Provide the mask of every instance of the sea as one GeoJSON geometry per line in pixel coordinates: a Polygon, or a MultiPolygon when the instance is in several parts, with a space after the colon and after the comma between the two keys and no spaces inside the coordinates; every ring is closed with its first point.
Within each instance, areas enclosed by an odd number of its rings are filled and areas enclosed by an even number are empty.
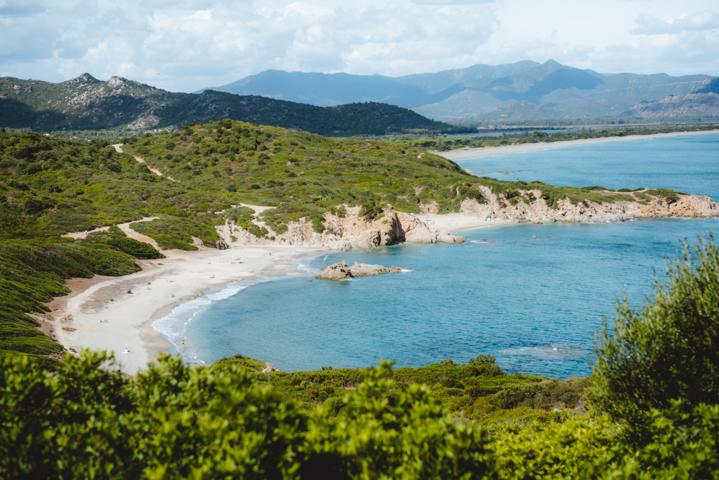
{"type": "MultiPolygon", "coordinates": [[[[334,253],[301,259],[300,274],[247,285],[233,285],[198,300],[190,320],[174,321],[172,314],[154,326],[181,348],[182,355],[191,362],[207,363],[238,354],[260,359],[287,371],[370,366],[385,358],[401,366],[421,366],[449,359],[462,363],[480,354],[493,354],[504,371],[539,375],[562,379],[592,373],[595,342],[604,325],[610,327],[619,301],[640,309],[650,298],[684,243],[719,234],[719,219],[663,219],[604,224],[563,224],[499,226],[462,232],[468,241],[460,245],[398,245],[377,250],[334,253]],[[312,276],[327,264],[342,260],[403,267],[404,273],[337,282],[314,280],[312,276]]],[[[555,145],[529,152],[510,152],[466,158],[457,163],[474,174],[504,179],[539,180],[550,184],[615,188],[661,187],[719,198],[719,133],[707,133],[566,146],[555,145]]]]}

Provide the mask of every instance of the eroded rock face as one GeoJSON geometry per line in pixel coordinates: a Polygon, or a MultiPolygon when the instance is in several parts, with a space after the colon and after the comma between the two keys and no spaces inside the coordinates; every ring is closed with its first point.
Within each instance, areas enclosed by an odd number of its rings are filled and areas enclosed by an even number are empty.
{"type": "Polygon", "coordinates": [[[716,202],[707,196],[680,195],[676,198],[667,198],[655,195],[641,201],[628,196],[627,200],[609,201],[601,203],[588,201],[573,203],[568,199],[559,200],[555,206],[548,205],[539,190],[520,191],[523,199],[512,202],[493,193],[489,188],[482,186],[481,190],[485,201],[481,203],[474,199],[465,199],[460,206],[460,212],[484,219],[488,222],[500,220],[533,223],[565,222],[570,223],[598,223],[622,221],[636,219],[672,217],[714,217],[719,215],[719,209],[716,202]]]}
{"type": "Polygon", "coordinates": [[[387,267],[380,265],[364,264],[356,263],[350,267],[345,260],[328,266],[321,272],[315,276],[315,278],[334,281],[339,281],[346,280],[357,277],[374,276],[390,273],[398,273],[403,270],[398,267],[387,267]]]}
{"type": "MultiPolygon", "coordinates": [[[[716,202],[705,196],[681,195],[651,195],[643,191],[626,194],[628,199],[600,203],[591,201],[573,202],[568,199],[563,199],[550,206],[544,198],[540,190],[516,190],[512,198],[493,193],[489,187],[480,186],[481,203],[474,198],[461,201],[459,215],[465,214],[474,220],[473,224],[502,222],[541,223],[563,222],[570,223],[600,223],[649,218],[670,217],[719,217],[719,208],[716,202]]],[[[434,243],[460,243],[465,240],[437,227],[434,221],[410,213],[398,212],[390,207],[385,208],[381,216],[372,220],[360,215],[360,206],[345,206],[343,215],[327,212],[323,218],[324,231],[320,233],[314,231],[312,223],[307,217],[289,223],[286,233],[261,239],[231,223],[216,228],[218,232],[228,245],[258,243],[282,243],[292,245],[306,245],[343,250],[354,248],[370,249],[404,242],[425,244],[434,243]]],[[[439,211],[436,204],[422,205],[422,210],[428,212],[439,211]]]]}

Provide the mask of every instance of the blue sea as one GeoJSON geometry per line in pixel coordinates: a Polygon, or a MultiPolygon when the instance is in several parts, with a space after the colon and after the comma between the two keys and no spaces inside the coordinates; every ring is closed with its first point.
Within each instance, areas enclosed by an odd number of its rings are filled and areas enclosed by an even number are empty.
{"type": "MultiPolygon", "coordinates": [[[[523,225],[486,228],[464,233],[468,241],[461,245],[401,245],[368,252],[354,251],[311,258],[307,274],[252,285],[217,301],[209,301],[187,326],[184,334],[189,356],[208,363],[237,353],[265,360],[284,370],[371,366],[381,359],[395,360],[398,365],[421,366],[449,358],[462,363],[481,353],[494,354],[503,370],[564,378],[591,373],[595,337],[605,321],[611,321],[618,300],[625,298],[633,305],[641,307],[681,247],[681,241],[719,232],[719,220],[674,219],[591,225],[523,225]],[[341,260],[395,265],[410,270],[404,273],[337,283],[311,280],[313,274],[327,264],[341,260]]],[[[477,174],[506,179],[538,180],[553,184],[583,186],[599,185],[611,188],[667,187],[686,192],[706,194],[719,199],[719,133],[560,147],[526,153],[512,153],[462,160],[460,165],[477,174]]]]}

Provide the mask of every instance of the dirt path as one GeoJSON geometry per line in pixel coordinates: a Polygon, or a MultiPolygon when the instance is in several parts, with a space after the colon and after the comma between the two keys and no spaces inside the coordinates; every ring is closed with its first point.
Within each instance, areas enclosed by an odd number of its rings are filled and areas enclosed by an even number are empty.
{"type": "Polygon", "coordinates": [[[275,237],[277,236],[271,227],[260,218],[260,215],[264,212],[271,209],[276,208],[269,206],[262,206],[247,204],[239,204],[239,206],[249,208],[254,211],[252,222],[256,225],[267,230],[271,236],[275,237]]]}
{"type": "Polygon", "coordinates": [[[86,239],[89,235],[93,233],[106,232],[109,230],[110,226],[104,226],[89,230],[78,232],[71,232],[60,235],[65,238],[69,238],[78,240],[82,240],[86,239]]]}
{"type": "Polygon", "coordinates": [[[160,217],[145,217],[139,220],[123,223],[117,225],[120,230],[128,237],[138,241],[152,245],[156,250],[161,251],[161,250],[157,242],[152,238],[146,235],[140,233],[132,229],[131,225],[135,223],[146,222],[155,220],[160,217]]]}
{"type": "MultiPolygon", "coordinates": [[[[165,178],[173,182],[178,183],[177,180],[170,176],[166,176],[163,172],[158,169],[147,164],[144,158],[140,157],[141,156],[132,155],[135,160],[139,163],[145,166],[149,171],[157,176],[165,178]]],[[[120,153],[124,153],[122,148],[123,144],[114,144],[112,145],[116,152],[120,153]]]]}

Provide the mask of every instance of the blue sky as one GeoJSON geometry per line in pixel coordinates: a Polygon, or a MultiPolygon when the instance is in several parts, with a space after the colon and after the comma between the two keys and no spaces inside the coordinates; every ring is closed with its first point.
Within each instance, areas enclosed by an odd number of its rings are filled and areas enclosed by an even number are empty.
{"type": "Polygon", "coordinates": [[[87,71],[99,78],[120,75],[171,90],[191,91],[228,82],[270,68],[293,70],[398,75],[464,67],[478,63],[506,63],[527,59],[543,61],[551,58],[570,65],[605,72],[669,73],[674,74],[705,73],[719,76],[719,2],[703,0],[664,1],[636,0],[396,0],[390,1],[266,0],[262,1],[146,0],[141,1],[105,0],[0,0],[0,75],[60,81],[87,71]]]}

